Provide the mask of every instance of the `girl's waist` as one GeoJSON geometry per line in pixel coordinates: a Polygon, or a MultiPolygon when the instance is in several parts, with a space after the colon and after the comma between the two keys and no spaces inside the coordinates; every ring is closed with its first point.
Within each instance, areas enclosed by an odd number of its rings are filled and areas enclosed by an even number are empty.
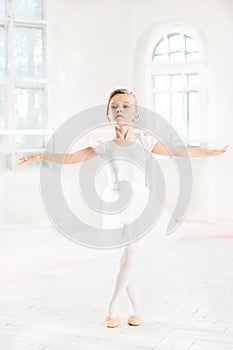
{"type": "Polygon", "coordinates": [[[108,184],[107,189],[112,190],[120,191],[121,190],[128,190],[130,186],[131,187],[134,189],[147,188],[145,181],[141,181],[130,183],[132,182],[123,181],[125,182],[115,183],[108,184]]]}

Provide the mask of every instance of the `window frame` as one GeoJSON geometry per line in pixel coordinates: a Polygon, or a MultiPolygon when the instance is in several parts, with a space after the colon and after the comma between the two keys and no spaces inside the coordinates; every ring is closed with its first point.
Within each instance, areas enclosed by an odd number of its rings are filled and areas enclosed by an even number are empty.
{"type": "MultiPolygon", "coordinates": [[[[200,87],[198,91],[200,92],[200,135],[199,144],[191,147],[200,147],[204,142],[205,136],[203,132],[205,124],[204,116],[207,114],[206,97],[207,94],[206,89],[206,52],[202,33],[193,27],[183,23],[170,23],[162,26],[156,29],[150,37],[146,52],[145,69],[145,89],[148,93],[145,94],[145,103],[148,108],[156,112],[153,105],[153,90],[152,79],[153,75],[168,74],[184,74],[197,73],[200,77],[200,87]],[[168,40],[164,38],[173,33],[178,33],[182,35],[191,37],[196,42],[200,49],[200,59],[196,59],[191,61],[173,62],[159,62],[153,61],[153,54],[158,43],[163,39],[167,46],[168,40]]],[[[187,125],[188,118],[183,117],[188,136],[189,132],[187,125]]],[[[186,139],[183,141],[189,145],[186,139]]]]}
{"type": "Polygon", "coordinates": [[[0,77],[0,86],[4,86],[7,90],[7,104],[6,108],[7,110],[6,115],[7,124],[5,129],[0,131],[0,136],[8,136],[10,140],[7,147],[2,146],[0,149],[0,155],[9,155],[12,163],[4,168],[0,169],[0,172],[13,171],[19,170],[17,166],[18,160],[17,154],[24,153],[41,152],[43,148],[19,148],[14,146],[12,142],[14,136],[19,135],[45,135],[45,143],[52,131],[50,129],[47,110],[48,83],[47,76],[47,36],[46,32],[47,28],[47,23],[45,7],[45,0],[41,0],[42,4],[42,19],[38,19],[18,18],[14,17],[13,8],[13,0],[6,1],[7,10],[6,17],[0,17],[0,25],[5,24],[9,31],[6,34],[7,40],[6,44],[7,48],[6,55],[6,75],[0,77]],[[14,67],[14,27],[16,26],[31,27],[42,28],[43,61],[43,78],[22,78],[16,77],[14,67]],[[47,128],[41,129],[15,129],[14,118],[15,97],[14,99],[15,88],[26,85],[28,88],[33,87],[43,88],[44,92],[44,118],[47,128]]]}

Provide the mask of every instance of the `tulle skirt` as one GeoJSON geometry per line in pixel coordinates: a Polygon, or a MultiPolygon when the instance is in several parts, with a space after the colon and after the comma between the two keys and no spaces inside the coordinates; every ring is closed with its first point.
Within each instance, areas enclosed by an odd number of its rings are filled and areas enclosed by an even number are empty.
{"type": "Polygon", "coordinates": [[[105,237],[106,241],[109,230],[120,229],[116,232],[120,232],[118,240],[119,244],[126,244],[136,241],[147,233],[153,230],[153,234],[157,235],[161,238],[168,239],[167,228],[169,223],[173,222],[175,223],[171,215],[167,209],[163,207],[156,197],[150,192],[148,187],[144,186],[138,186],[133,188],[132,196],[129,201],[129,204],[120,211],[113,213],[108,212],[109,205],[108,204],[112,202],[117,201],[124,190],[118,190],[110,187],[106,188],[102,195],[103,204],[102,209],[102,229],[106,230],[106,235],[105,237]],[[153,195],[154,207],[148,206],[148,201],[149,195],[153,195]],[[147,222],[152,221],[145,218],[149,219],[153,218],[154,225],[147,228],[147,222]],[[141,226],[141,231],[138,230],[141,226]]]}

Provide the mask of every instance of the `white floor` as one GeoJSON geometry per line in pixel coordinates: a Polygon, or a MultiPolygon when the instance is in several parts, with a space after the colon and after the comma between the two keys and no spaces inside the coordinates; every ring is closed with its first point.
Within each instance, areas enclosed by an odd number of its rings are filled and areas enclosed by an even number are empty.
{"type": "Polygon", "coordinates": [[[53,228],[39,228],[6,229],[1,231],[0,260],[1,297],[0,302],[0,350],[103,350],[107,349],[122,350],[150,349],[161,350],[218,350],[233,349],[233,226],[222,225],[185,224],[182,228],[182,238],[172,242],[156,242],[151,235],[145,237],[139,250],[136,266],[138,272],[137,281],[143,309],[143,324],[139,327],[129,327],[126,322],[129,311],[129,305],[125,295],[122,299],[119,311],[122,322],[119,328],[109,329],[105,327],[107,303],[112,291],[113,280],[119,257],[119,250],[106,251],[84,248],[67,239],[53,228]]]}

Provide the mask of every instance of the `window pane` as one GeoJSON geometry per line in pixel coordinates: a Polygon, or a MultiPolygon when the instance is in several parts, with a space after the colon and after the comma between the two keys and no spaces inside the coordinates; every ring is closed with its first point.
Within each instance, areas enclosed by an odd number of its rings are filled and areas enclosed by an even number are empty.
{"type": "Polygon", "coordinates": [[[46,128],[44,121],[44,92],[43,88],[15,88],[15,127],[18,129],[42,129],[46,128]]]}
{"type": "Polygon", "coordinates": [[[0,170],[7,169],[5,168],[12,169],[12,156],[13,155],[9,154],[0,153],[0,170]]]}
{"type": "Polygon", "coordinates": [[[184,56],[183,52],[177,52],[169,54],[169,58],[171,62],[182,61],[184,61],[184,56]]]}
{"type": "Polygon", "coordinates": [[[164,55],[156,55],[153,57],[153,61],[158,63],[160,62],[163,63],[161,62],[166,62],[166,57],[168,56],[164,55]]]}
{"type": "Polygon", "coordinates": [[[0,17],[6,17],[7,15],[6,10],[7,12],[7,9],[6,0],[0,0],[0,17]]]}
{"type": "Polygon", "coordinates": [[[171,119],[172,125],[178,133],[182,138],[185,138],[186,133],[185,126],[183,118],[183,100],[182,93],[171,93],[171,119]]]}
{"type": "Polygon", "coordinates": [[[187,36],[185,37],[186,51],[188,52],[199,51],[199,49],[195,41],[191,38],[187,36]]]}
{"type": "Polygon", "coordinates": [[[38,19],[42,19],[42,1],[40,0],[14,0],[14,16],[18,18],[23,18],[38,19]]]}
{"type": "Polygon", "coordinates": [[[165,44],[163,38],[157,45],[155,48],[155,50],[154,54],[158,55],[159,54],[165,54],[165,44]]]}
{"type": "Polygon", "coordinates": [[[42,78],[44,74],[43,59],[43,28],[27,27],[23,27],[15,26],[15,39],[14,60],[15,70],[17,77],[42,78]]]}
{"type": "Polygon", "coordinates": [[[8,145],[8,136],[4,135],[0,135],[0,146],[5,147],[9,146],[8,145]]]}
{"type": "Polygon", "coordinates": [[[190,74],[188,75],[187,76],[187,85],[189,89],[195,89],[199,88],[200,84],[200,78],[199,74],[190,74]]]}
{"type": "Polygon", "coordinates": [[[189,144],[194,144],[194,145],[199,143],[200,135],[200,94],[197,92],[188,92],[187,94],[187,98],[188,118],[189,140],[189,144]]]}
{"type": "Polygon", "coordinates": [[[6,31],[5,27],[1,25],[0,28],[0,76],[2,76],[6,74],[6,40],[6,31]]]}
{"type": "Polygon", "coordinates": [[[1,86],[0,87],[0,130],[2,130],[6,128],[7,126],[7,92],[5,87],[1,86]]]}
{"type": "Polygon", "coordinates": [[[153,77],[153,88],[155,88],[157,90],[162,90],[167,89],[167,76],[165,75],[156,75],[154,76],[153,77]]]}
{"type": "Polygon", "coordinates": [[[182,89],[183,87],[183,78],[181,74],[177,74],[173,75],[170,75],[171,83],[171,89],[182,89]]]}
{"type": "Polygon", "coordinates": [[[182,51],[183,51],[183,35],[177,34],[173,34],[168,36],[169,44],[169,52],[182,51]]]}
{"type": "Polygon", "coordinates": [[[193,52],[191,53],[187,53],[186,55],[186,59],[192,61],[190,60],[195,60],[200,59],[200,52],[195,52],[197,53],[193,52]]]}
{"type": "Polygon", "coordinates": [[[157,93],[155,94],[154,95],[154,100],[155,112],[162,116],[163,117],[168,120],[170,120],[170,115],[169,113],[170,109],[169,94],[167,93],[157,93]]]}
{"type": "Polygon", "coordinates": [[[45,146],[45,136],[43,135],[19,135],[15,136],[15,144],[16,148],[44,148],[45,146]]]}

